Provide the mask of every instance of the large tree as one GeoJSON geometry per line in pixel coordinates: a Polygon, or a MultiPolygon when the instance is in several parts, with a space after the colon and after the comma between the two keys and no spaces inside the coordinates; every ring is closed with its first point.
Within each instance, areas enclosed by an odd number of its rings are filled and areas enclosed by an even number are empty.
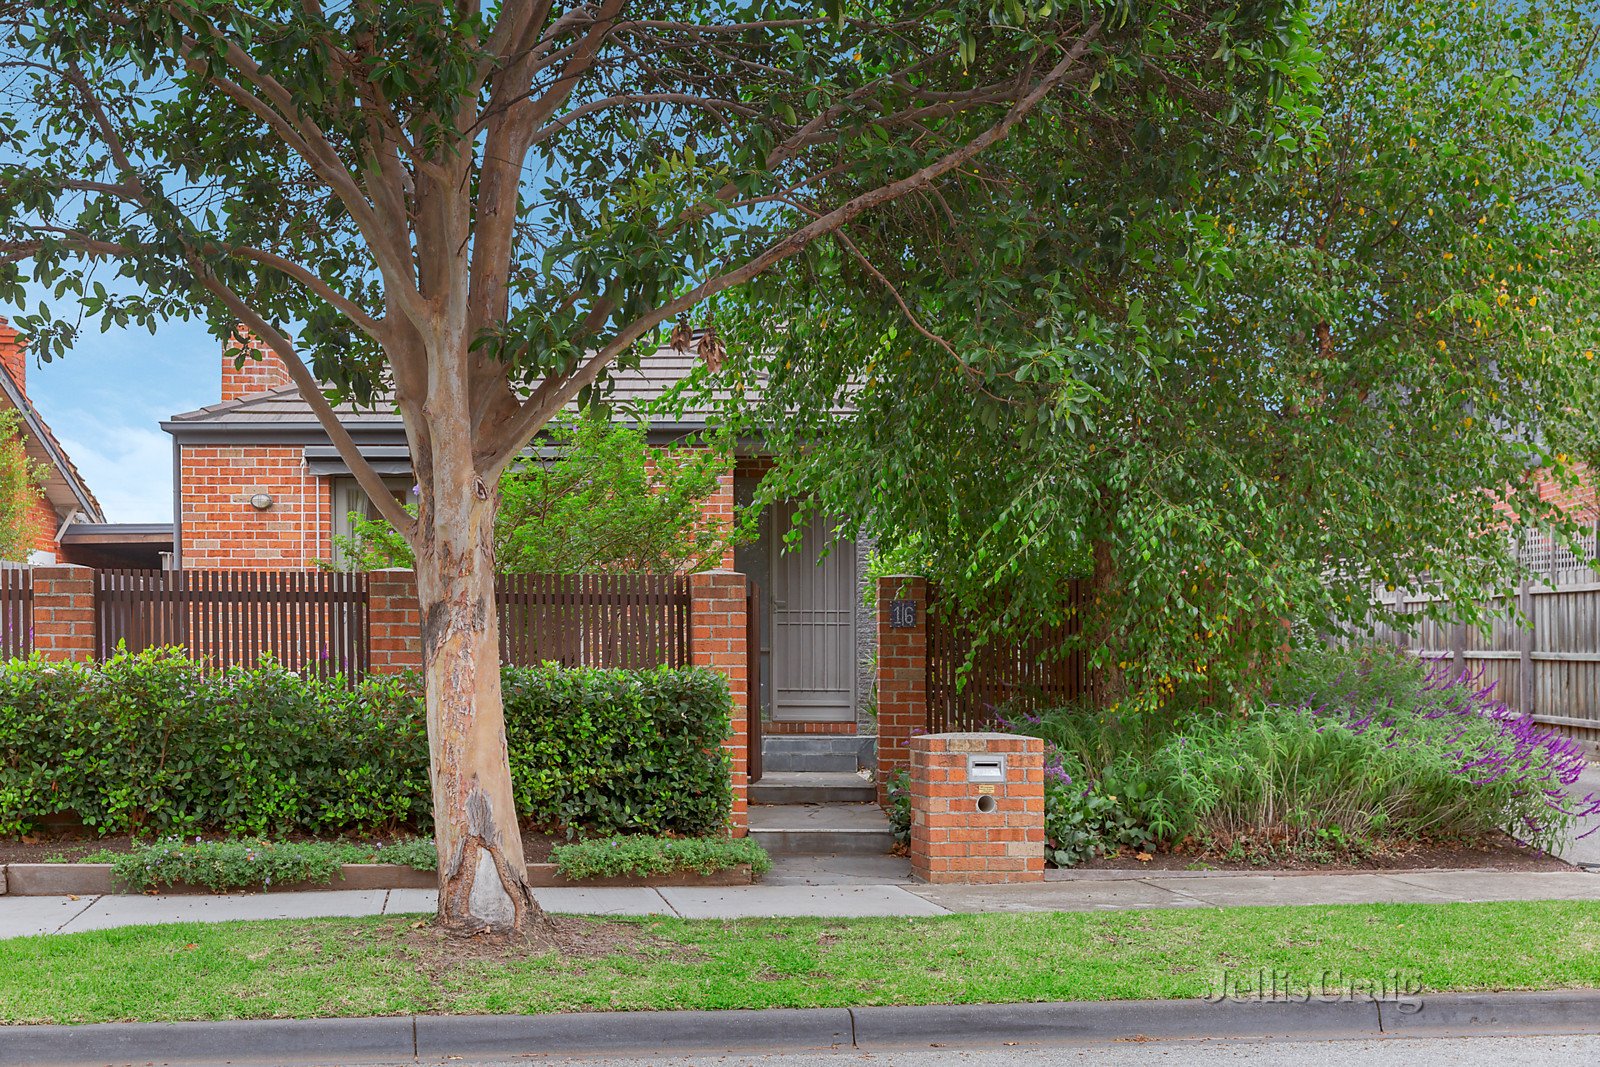
{"type": "MultiPolygon", "coordinates": [[[[1156,708],[1187,684],[1205,699],[1252,692],[1290,617],[1316,631],[1365,620],[1373,582],[1434,594],[1434,610],[1475,623],[1518,576],[1511,533],[1535,528],[1569,538],[1581,531],[1535,477],[1568,482],[1600,456],[1599,210],[1594,171],[1600,140],[1600,24],[1591,4],[1561,1],[1346,0],[1318,7],[1319,114],[1303,115],[1302,150],[1267,168],[1240,164],[1240,146],[1181,125],[1164,131],[1173,165],[1132,173],[1063,166],[1051,197],[997,187],[960,213],[966,239],[945,241],[940,259],[902,254],[925,238],[925,221],[909,214],[850,245],[822,242],[748,290],[752,340],[774,319],[786,322],[785,345],[733,343],[735,356],[769,368],[765,416],[793,459],[783,491],[815,494],[821,505],[866,524],[944,582],[946,592],[998,635],[1062,616],[1061,578],[1089,579],[1096,593],[1083,629],[1104,703],[1156,708]],[[877,287],[875,310],[852,300],[847,320],[835,293],[877,287]],[[830,419],[842,393],[854,398],[855,417],[830,419]],[[861,349],[879,353],[864,376],[854,372],[861,349]]],[[[990,167],[1049,144],[1034,126],[985,158],[990,167]]]]}
{"type": "MultiPolygon", "coordinates": [[[[1058,128],[1064,151],[1105,161],[1150,154],[1160,123],[1182,112],[1244,123],[1298,58],[1293,4],[1158,0],[958,0],[954,3],[751,2],[306,0],[3,0],[0,62],[9,77],[0,165],[0,243],[12,268],[0,276],[0,297],[21,298],[26,273],[109,324],[203,315],[221,337],[241,324],[280,356],[358,480],[411,547],[417,562],[440,869],[440,921],[453,930],[518,929],[536,912],[526,889],[506,759],[496,656],[492,538],[498,478],[536,431],[573,402],[603,395],[607,369],[651,349],[662,329],[714,362],[722,353],[712,310],[689,315],[829,235],[877,224],[872,213],[913,199],[923,208],[970,199],[959,190],[997,177],[977,170],[979,158],[1025,126],[1058,128]],[[420,493],[414,518],[396,505],[325,404],[323,389],[363,402],[391,393],[405,424],[420,493]],[[104,289],[83,264],[111,264],[116,283],[104,289]]],[[[46,310],[18,321],[47,358],[66,349],[73,329],[46,310]]],[[[1062,161],[1019,157],[1002,181],[1031,187],[1062,161]]]]}

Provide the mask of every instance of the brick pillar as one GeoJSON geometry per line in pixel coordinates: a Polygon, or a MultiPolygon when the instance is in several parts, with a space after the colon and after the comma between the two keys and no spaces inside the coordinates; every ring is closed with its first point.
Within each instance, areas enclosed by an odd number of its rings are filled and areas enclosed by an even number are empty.
{"type": "Polygon", "coordinates": [[[412,570],[390,569],[370,573],[368,579],[370,668],[374,673],[393,674],[409,670],[422,671],[422,647],[420,629],[420,611],[415,574],[412,570]]]}
{"type": "Polygon", "coordinates": [[[72,565],[32,567],[33,603],[33,647],[47,659],[58,661],[88,661],[94,658],[96,643],[94,572],[92,568],[72,565]]]}
{"type": "Polygon", "coordinates": [[[690,574],[691,612],[691,664],[717,671],[726,678],[732,695],[733,711],[732,731],[725,745],[731,757],[733,794],[732,836],[741,837],[748,833],[748,721],[747,580],[743,574],[724,569],[690,574]]]}
{"type": "Polygon", "coordinates": [[[926,626],[927,591],[925,578],[909,576],[891,576],[878,579],[877,598],[877,656],[876,681],[878,723],[877,776],[879,803],[886,803],[889,776],[909,766],[908,744],[915,731],[927,728],[926,626]],[[908,622],[908,618],[893,619],[892,606],[895,601],[909,602],[910,626],[892,624],[908,622]]]}
{"type": "Polygon", "coordinates": [[[932,883],[986,883],[1035,882],[1043,880],[1045,839],[1043,739],[1000,733],[948,733],[916,736],[910,744],[912,818],[910,852],[913,876],[932,883]],[[973,773],[970,762],[974,757],[989,764],[1001,763],[997,774],[973,773]]]}

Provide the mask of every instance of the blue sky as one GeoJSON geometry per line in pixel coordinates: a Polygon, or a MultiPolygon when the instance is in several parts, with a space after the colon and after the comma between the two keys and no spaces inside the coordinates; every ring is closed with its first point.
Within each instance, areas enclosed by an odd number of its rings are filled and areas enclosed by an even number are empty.
{"type": "Polygon", "coordinates": [[[154,336],[142,328],[95,334],[87,331],[64,360],[42,364],[29,360],[26,387],[35,407],[59,437],[103,507],[110,522],[172,521],[171,439],[158,425],[167,416],[217,402],[220,392],[221,349],[201,323],[165,323],[154,336]]]}

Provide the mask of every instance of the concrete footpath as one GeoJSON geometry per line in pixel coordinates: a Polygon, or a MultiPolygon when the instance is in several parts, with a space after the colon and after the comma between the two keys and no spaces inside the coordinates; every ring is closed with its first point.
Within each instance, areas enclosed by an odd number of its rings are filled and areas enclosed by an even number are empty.
{"type": "MultiPolygon", "coordinates": [[[[903,861],[887,857],[824,857],[781,859],[762,885],[719,888],[546,888],[533,891],[541,905],[553,913],[725,919],[768,917],[910,917],[983,912],[1093,911],[1238,906],[1600,899],[1600,874],[1586,871],[1526,872],[1458,870],[1385,872],[1250,874],[1215,872],[1077,872],[1039,884],[1008,886],[933,886],[911,882],[903,861]]],[[[113,895],[74,897],[0,897],[0,938],[83,931],[143,924],[424,913],[435,911],[436,897],[431,890],[397,889],[224,895],[113,895]]]]}
{"type": "Polygon", "coordinates": [[[245,1022],[6,1027],[0,1046],[0,1067],[65,1067],[113,1063],[210,1064],[314,1064],[431,1063],[489,1059],[525,1062],[527,1058],[653,1054],[650,1060],[693,1054],[834,1051],[865,1055],[906,1049],[1095,1047],[1161,1042],[1177,1054],[1199,1042],[1347,1041],[1468,1036],[1600,1033],[1600,990],[1570,990],[1532,993],[1432,994],[1400,1000],[1370,999],[1128,1001],[891,1007],[566,1014],[539,1016],[401,1016],[365,1019],[279,1020],[245,1022]]]}

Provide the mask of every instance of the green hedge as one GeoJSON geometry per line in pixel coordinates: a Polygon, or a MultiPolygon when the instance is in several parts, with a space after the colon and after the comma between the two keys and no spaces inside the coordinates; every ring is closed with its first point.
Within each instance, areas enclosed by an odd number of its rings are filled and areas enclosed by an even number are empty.
{"type": "MultiPolygon", "coordinates": [[[[35,657],[0,666],[0,835],[23,834],[51,815],[71,812],[99,832],[189,833],[201,829],[248,835],[335,831],[394,824],[427,829],[431,817],[425,720],[414,677],[372,677],[356,685],[299,676],[272,664],[207,674],[177,651],[117,655],[103,664],[52,664],[35,657]]],[[[636,671],[568,670],[548,666],[504,669],[508,740],[519,811],[535,826],[607,833],[709,834],[722,829],[732,808],[728,761],[720,746],[731,723],[731,698],[722,676],[694,668],[636,671]]]]}

